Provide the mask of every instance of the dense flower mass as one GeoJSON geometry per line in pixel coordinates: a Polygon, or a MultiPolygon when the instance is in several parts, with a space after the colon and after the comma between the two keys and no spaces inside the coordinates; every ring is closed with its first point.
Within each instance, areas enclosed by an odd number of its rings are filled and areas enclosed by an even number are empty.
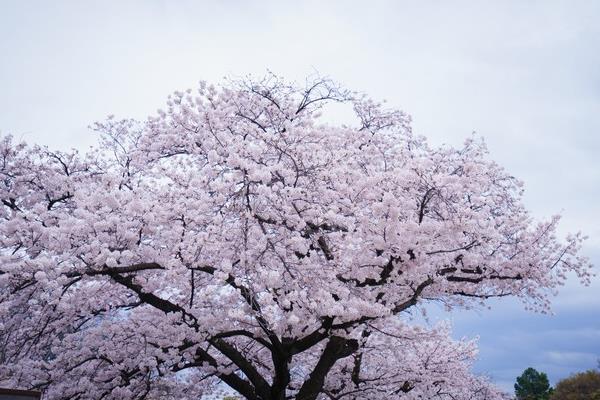
{"type": "Polygon", "coordinates": [[[503,396],[485,380],[468,373],[476,352],[473,341],[451,341],[447,325],[425,328],[412,326],[406,312],[429,301],[441,301],[449,307],[467,307],[497,296],[518,296],[531,308],[546,311],[549,297],[573,270],[585,283],[589,278],[589,263],[577,254],[583,238],[577,234],[560,241],[555,234],[558,217],[535,223],[521,204],[521,183],[487,158],[484,143],[472,137],[460,148],[434,148],[411,132],[408,116],[319,78],[299,88],[271,75],[262,80],[230,82],[220,88],[202,83],[197,91],[174,92],[164,109],[143,123],[112,118],[95,125],[102,138],[98,147],[87,153],[63,152],[17,143],[7,136],[0,143],[0,385],[46,389],[46,399],[193,399],[230,389],[250,400],[373,399],[497,399],[503,396]],[[320,111],[331,102],[351,105],[357,119],[335,127],[322,121],[320,111]]]}

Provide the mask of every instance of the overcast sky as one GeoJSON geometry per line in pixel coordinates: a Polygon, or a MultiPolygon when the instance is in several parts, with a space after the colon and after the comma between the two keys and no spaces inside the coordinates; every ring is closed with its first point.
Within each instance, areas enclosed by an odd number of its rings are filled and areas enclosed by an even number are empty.
{"type": "MultiPolygon", "coordinates": [[[[294,81],[316,72],[333,78],[351,89],[363,91],[413,115],[415,132],[428,136],[433,144],[459,144],[474,131],[485,137],[493,158],[526,183],[525,202],[537,218],[563,213],[562,233],[581,230],[590,236],[584,252],[599,266],[600,259],[600,2],[554,1],[473,1],[469,2],[333,1],[220,1],[216,2],[156,1],[41,2],[0,0],[0,133],[60,148],[85,148],[96,140],[86,127],[109,114],[142,119],[162,106],[169,92],[196,86],[198,80],[221,81],[224,76],[262,75],[267,69],[294,81]]],[[[519,304],[506,299],[498,302],[488,311],[453,313],[456,337],[480,335],[481,353],[475,370],[491,375],[504,389],[511,390],[515,377],[530,365],[549,374],[553,381],[574,372],[595,367],[600,356],[600,280],[595,278],[593,286],[585,289],[572,280],[556,299],[553,318],[524,312],[519,304]]]]}

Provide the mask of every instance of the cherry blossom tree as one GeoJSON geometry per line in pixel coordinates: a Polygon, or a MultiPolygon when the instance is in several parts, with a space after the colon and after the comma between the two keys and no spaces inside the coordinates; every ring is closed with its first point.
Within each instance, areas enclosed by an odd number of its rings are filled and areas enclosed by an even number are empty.
{"type": "Polygon", "coordinates": [[[493,297],[516,296],[529,308],[548,311],[549,298],[573,271],[584,283],[589,280],[589,263],[578,254],[583,238],[579,233],[560,240],[555,233],[559,217],[536,223],[521,204],[522,184],[489,159],[483,141],[470,137],[461,148],[433,147],[411,132],[409,117],[322,78],[310,80],[301,88],[272,75],[260,80],[229,81],[218,87],[201,83],[198,91],[174,92],[165,108],[144,122],[110,118],[94,126],[101,136],[98,146],[85,153],[55,151],[2,138],[0,144],[0,385],[45,389],[47,399],[191,399],[234,392],[250,400],[374,399],[499,399],[503,395],[487,381],[468,372],[477,350],[473,341],[451,339],[448,326],[419,327],[411,319],[411,311],[439,301],[449,308],[474,307],[493,297]],[[331,103],[348,105],[357,117],[346,125],[328,125],[320,113],[331,103]]]}

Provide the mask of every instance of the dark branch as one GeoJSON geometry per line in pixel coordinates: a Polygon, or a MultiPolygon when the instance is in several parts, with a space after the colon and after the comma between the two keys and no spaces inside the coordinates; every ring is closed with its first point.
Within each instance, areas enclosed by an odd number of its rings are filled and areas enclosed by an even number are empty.
{"type": "Polygon", "coordinates": [[[296,400],[316,400],[318,395],[322,391],[325,380],[325,378],[335,363],[340,359],[349,356],[358,350],[359,345],[357,340],[353,339],[347,339],[337,336],[332,336],[329,340],[316,366],[310,374],[308,379],[302,385],[296,397],[296,400]]]}

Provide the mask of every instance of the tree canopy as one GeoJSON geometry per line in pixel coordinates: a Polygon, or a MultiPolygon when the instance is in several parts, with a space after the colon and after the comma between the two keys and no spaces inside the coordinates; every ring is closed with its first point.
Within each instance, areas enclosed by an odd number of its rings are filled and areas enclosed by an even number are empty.
{"type": "Polygon", "coordinates": [[[469,373],[477,348],[472,340],[451,340],[447,324],[429,328],[411,324],[409,312],[428,302],[441,302],[449,308],[475,306],[492,297],[517,296],[530,308],[547,311],[550,297],[572,271],[585,282],[589,279],[588,260],[578,255],[583,237],[579,234],[557,239],[558,216],[535,222],[521,204],[522,183],[488,158],[484,143],[476,138],[467,139],[461,148],[431,146],[411,130],[409,117],[325,79],[309,79],[302,88],[271,75],[261,80],[230,81],[219,87],[202,83],[196,91],[174,92],[164,109],[142,122],[110,118],[93,126],[102,135],[98,145],[87,153],[57,151],[4,138],[0,142],[0,384],[46,389],[46,399],[197,399],[199,395],[219,394],[224,385],[249,400],[318,399],[498,399],[502,394],[484,379],[469,373]],[[356,117],[345,125],[326,124],[320,113],[329,102],[350,105],[356,117]]]}
{"type": "Polygon", "coordinates": [[[590,370],[575,374],[558,382],[551,398],[551,400],[600,400],[600,372],[596,370],[590,370]]]}
{"type": "Polygon", "coordinates": [[[527,368],[522,375],[516,378],[516,382],[514,386],[517,400],[548,400],[552,391],[547,375],[543,372],[539,372],[533,368],[527,368]]]}

